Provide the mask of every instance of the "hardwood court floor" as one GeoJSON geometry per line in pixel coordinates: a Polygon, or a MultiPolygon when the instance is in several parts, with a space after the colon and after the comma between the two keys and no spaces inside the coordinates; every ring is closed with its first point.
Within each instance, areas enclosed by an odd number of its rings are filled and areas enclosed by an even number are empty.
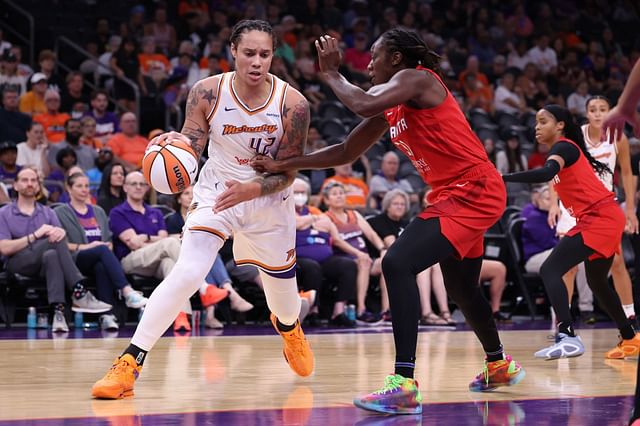
{"type": "MultiPolygon", "coordinates": [[[[348,334],[308,334],[316,356],[316,371],[310,378],[299,378],[290,371],[282,356],[280,338],[275,336],[199,337],[163,337],[149,355],[135,389],[136,397],[118,401],[97,401],[90,398],[91,384],[105,373],[114,358],[128,343],[128,339],[90,339],[0,340],[0,421],[24,419],[81,418],[172,413],[270,410],[320,408],[350,409],[353,396],[379,388],[385,375],[393,369],[393,338],[390,333],[348,334]]],[[[587,352],[583,357],[554,361],[540,361],[533,358],[533,352],[549,344],[546,331],[507,331],[501,333],[507,352],[523,365],[528,375],[519,385],[498,392],[477,394],[467,391],[468,382],[481,370],[483,354],[472,332],[438,331],[419,333],[417,375],[426,403],[458,403],[599,397],[632,395],[635,383],[636,360],[604,360],[603,353],[615,345],[617,332],[611,329],[580,330],[587,352]]]]}

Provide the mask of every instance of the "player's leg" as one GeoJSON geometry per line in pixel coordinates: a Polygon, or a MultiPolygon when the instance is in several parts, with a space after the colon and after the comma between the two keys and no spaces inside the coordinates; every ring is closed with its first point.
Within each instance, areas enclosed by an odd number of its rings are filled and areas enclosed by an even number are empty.
{"type": "Polygon", "coordinates": [[[608,276],[613,260],[613,256],[606,259],[601,258],[587,261],[585,263],[588,284],[596,297],[600,305],[615,322],[620,332],[621,339],[617,346],[606,353],[606,358],[618,359],[622,359],[626,357],[634,357],[640,355],[640,338],[638,338],[630,320],[626,316],[617,293],[609,285],[608,276]]]}
{"type": "Polygon", "coordinates": [[[490,304],[484,296],[479,280],[483,257],[469,258],[458,260],[453,255],[439,262],[441,267],[447,292],[463,313],[467,322],[474,332],[481,343],[486,355],[484,369],[469,385],[469,389],[473,391],[485,391],[494,389],[501,386],[508,386],[516,384],[524,377],[525,371],[509,355],[505,355],[498,333],[490,304]]]}
{"type": "Polygon", "coordinates": [[[92,391],[93,397],[115,399],[132,395],[134,382],[140,371],[147,353],[171,324],[173,320],[189,298],[197,291],[203,281],[223,243],[222,239],[217,235],[208,232],[192,231],[185,231],[179,257],[174,267],[162,282],[154,291],[149,299],[144,313],[129,346],[121,357],[117,359],[112,368],[105,376],[94,385],[92,391]]]}
{"type": "Polygon", "coordinates": [[[422,412],[421,402],[422,398],[413,376],[414,372],[418,329],[418,322],[420,317],[419,294],[415,275],[454,253],[454,248],[441,232],[440,220],[436,218],[428,219],[415,218],[390,248],[382,262],[383,272],[387,281],[396,353],[395,373],[386,377],[383,389],[354,399],[354,405],[367,410],[393,414],[417,414],[422,412]]]}
{"type": "Polygon", "coordinates": [[[624,257],[622,254],[622,245],[620,248],[620,253],[616,253],[614,256],[611,272],[613,279],[615,290],[619,297],[626,315],[628,318],[635,317],[635,313],[631,280],[625,264],[624,257]]]}
{"type": "Polygon", "coordinates": [[[535,357],[550,359],[578,356],[584,354],[584,346],[579,336],[575,335],[570,309],[567,289],[562,278],[569,270],[593,254],[593,250],[585,245],[581,233],[571,236],[564,236],[542,265],[540,272],[546,291],[558,320],[558,336],[554,344],[535,353],[535,357]]]}

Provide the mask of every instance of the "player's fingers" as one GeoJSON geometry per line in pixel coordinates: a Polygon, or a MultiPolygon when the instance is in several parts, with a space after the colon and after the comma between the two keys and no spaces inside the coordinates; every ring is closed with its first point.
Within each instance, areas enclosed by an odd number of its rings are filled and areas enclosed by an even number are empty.
{"type": "Polygon", "coordinates": [[[319,40],[317,40],[319,39],[315,40],[315,44],[316,50],[317,50],[319,54],[323,52],[323,50],[319,40]]]}

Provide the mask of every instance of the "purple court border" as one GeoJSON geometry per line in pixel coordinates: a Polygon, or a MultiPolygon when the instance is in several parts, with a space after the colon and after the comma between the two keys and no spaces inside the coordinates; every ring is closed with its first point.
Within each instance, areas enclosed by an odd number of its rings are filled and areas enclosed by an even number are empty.
{"type": "Polygon", "coordinates": [[[422,416],[386,416],[362,411],[352,406],[316,407],[309,409],[280,409],[215,411],[163,414],[135,415],[125,416],[40,419],[32,419],[12,421],[0,421],[0,426],[37,425],[67,425],[71,426],[90,425],[205,425],[289,425],[322,426],[355,425],[359,426],[414,425],[456,426],[461,425],[508,425],[559,426],[578,425],[585,426],[626,425],[633,401],[631,396],[608,397],[498,401],[481,401],[461,403],[446,403],[424,404],[422,416]]]}

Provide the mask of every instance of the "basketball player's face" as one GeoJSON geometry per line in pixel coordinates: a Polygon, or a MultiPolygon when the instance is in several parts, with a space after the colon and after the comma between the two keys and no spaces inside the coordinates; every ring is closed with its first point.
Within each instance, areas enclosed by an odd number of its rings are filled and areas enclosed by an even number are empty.
{"type": "Polygon", "coordinates": [[[267,33],[262,31],[252,30],[242,34],[237,45],[233,44],[231,49],[236,65],[236,75],[241,81],[251,86],[255,86],[265,81],[266,75],[270,68],[273,55],[273,38],[267,33]]]}
{"type": "Polygon", "coordinates": [[[539,144],[551,145],[562,136],[562,132],[564,128],[564,123],[556,121],[555,117],[550,113],[543,109],[542,109],[537,112],[536,116],[535,137],[539,144]]]}
{"type": "Polygon", "coordinates": [[[371,60],[368,67],[369,76],[373,85],[386,83],[392,77],[393,73],[391,68],[392,66],[391,62],[392,58],[379,40],[375,42],[371,48],[371,60]]]}
{"type": "Polygon", "coordinates": [[[595,99],[589,102],[587,110],[587,117],[589,124],[597,128],[601,128],[604,118],[609,111],[609,105],[606,100],[600,99],[595,99]]]}

